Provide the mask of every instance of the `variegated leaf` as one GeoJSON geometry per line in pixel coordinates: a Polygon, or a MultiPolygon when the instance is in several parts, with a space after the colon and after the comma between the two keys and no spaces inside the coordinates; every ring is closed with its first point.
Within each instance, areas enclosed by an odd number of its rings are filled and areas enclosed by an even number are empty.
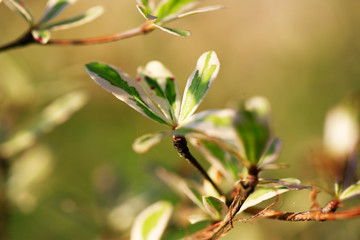
{"type": "Polygon", "coordinates": [[[151,101],[140,85],[127,74],[121,70],[112,66],[102,63],[94,62],[86,64],[86,69],[92,79],[102,87],[106,90],[110,92],[119,99],[127,104],[145,116],[153,120],[162,124],[171,125],[162,115],[157,108],[151,101]]]}
{"type": "Polygon", "coordinates": [[[357,181],[356,183],[352,185],[347,188],[340,194],[339,199],[339,200],[344,201],[344,200],[360,196],[360,181],[357,181]]]}
{"type": "Polygon", "coordinates": [[[272,163],[277,159],[281,150],[282,144],[281,140],[278,138],[273,138],[268,145],[267,149],[265,150],[265,154],[263,155],[258,163],[258,164],[260,168],[272,163]]]}
{"type": "Polygon", "coordinates": [[[171,203],[164,201],[160,201],[148,207],[137,216],[134,222],[133,226],[131,230],[131,240],[160,240],[163,233],[170,218],[171,214],[173,210],[171,203]]]}
{"type": "Polygon", "coordinates": [[[154,14],[157,18],[157,22],[161,22],[163,23],[168,21],[168,19],[173,19],[175,15],[176,16],[179,15],[184,12],[188,11],[198,4],[201,0],[162,0],[158,5],[154,13],[154,14]]]}
{"type": "Polygon", "coordinates": [[[157,131],[159,132],[149,133],[144,135],[136,139],[134,143],[133,144],[133,149],[138,153],[143,153],[147,151],[153,146],[159,143],[162,139],[171,134],[171,132],[167,131],[157,131]]]}
{"type": "Polygon", "coordinates": [[[284,178],[282,179],[259,179],[259,186],[273,188],[282,188],[284,187],[289,189],[294,190],[311,189],[312,187],[311,186],[301,185],[301,181],[299,179],[293,178],[284,178]]]}
{"type": "Polygon", "coordinates": [[[181,110],[179,122],[180,123],[184,122],[187,118],[193,114],[205,96],[211,85],[218,73],[220,66],[220,64],[215,52],[214,51],[206,52],[198,59],[196,69],[188,79],[183,98],[181,106],[181,110]]]}
{"type": "Polygon", "coordinates": [[[158,17],[156,17],[152,15],[151,14],[151,13],[148,8],[144,8],[143,6],[139,5],[136,6],[141,15],[147,20],[154,20],[158,17]]]}
{"type": "Polygon", "coordinates": [[[33,25],[33,17],[30,10],[22,0],[4,0],[4,2],[8,7],[17,12],[31,25],[33,25]]]}
{"type": "Polygon", "coordinates": [[[157,61],[151,61],[144,68],[142,67],[138,68],[138,75],[136,80],[142,87],[155,104],[156,103],[159,108],[167,119],[170,119],[173,125],[176,126],[179,115],[180,109],[180,96],[177,83],[173,75],[164,65],[157,61]]]}
{"type": "Polygon", "coordinates": [[[39,23],[39,25],[41,25],[49,21],[55,17],[63,11],[69,4],[73,4],[76,0],[49,0],[47,3],[46,9],[39,23]]]}
{"type": "Polygon", "coordinates": [[[82,25],[91,21],[100,16],[104,11],[103,7],[101,6],[97,6],[92,8],[91,8],[82,14],[78,16],[69,19],[44,26],[41,27],[42,30],[54,30],[52,31],[67,29],[82,25]]]}
{"type": "Polygon", "coordinates": [[[291,190],[284,187],[280,188],[271,188],[259,187],[248,197],[242,206],[238,213],[242,212],[248,208],[256,205],[264,201],[276,196],[284,193],[289,191],[291,190]]]}
{"type": "Polygon", "coordinates": [[[46,44],[50,39],[51,34],[50,33],[49,31],[45,30],[32,30],[32,32],[31,32],[34,39],[42,44],[46,44]]]}
{"type": "Polygon", "coordinates": [[[203,196],[202,198],[205,208],[210,216],[215,220],[221,220],[228,212],[229,211],[228,208],[224,202],[214,197],[210,196],[203,196]]]}
{"type": "Polygon", "coordinates": [[[191,35],[191,32],[186,30],[175,29],[168,27],[156,24],[154,24],[152,25],[160,29],[161,30],[176,36],[187,37],[191,35]]]}
{"type": "Polygon", "coordinates": [[[214,141],[223,147],[237,153],[244,155],[244,151],[241,142],[232,125],[236,112],[231,109],[223,109],[219,110],[209,110],[198,113],[190,117],[175,130],[174,134],[181,135],[187,135],[190,137],[195,137],[207,140],[214,141]]]}
{"type": "Polygon", "coordinates": [[[254,97],[245,101],[242,107],[239,109],[237,117],[235,121],[235,128],[243,143],[247,160],[252,164],[256,165],[260,160],[264,153],[269,142],[272,138],[269,120],[270,106],[268,102],[265,98],[261,97],[254,97]]]}

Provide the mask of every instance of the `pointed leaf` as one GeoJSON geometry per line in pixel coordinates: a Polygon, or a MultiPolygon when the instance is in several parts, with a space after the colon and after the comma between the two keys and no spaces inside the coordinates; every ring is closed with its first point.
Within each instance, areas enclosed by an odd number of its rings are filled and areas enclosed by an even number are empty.
{"type": "Polygon", "coordinates": [[[214,197],[210,196],[204,196],[202,197],[204,206],[207,211],[214,220],[219,220],[223,218],[228,212],[229,211],[227,206],[226,206],[224,202],[214,197]]]}
{"type": "Polygon", "coordinates": [[[171,119],[173,126],[176,126],[179,115],[180,109],[180,96],[177,83],[173,75],[164,65],[157,61],[151,61],[144,67],[146,68],[140,67],[138,69],[138,73],[136,81],[141,85],[144,90],[152,100],[156,104],[163,114],[167,119],[171,119]]]}
{"type": "Polygon", "coordinates": [[[34,39],[41,43],[41,44],[45,44],[50,40],[50,36],[51,36],[49,31],[45,30],[32,30],[32,32],[31,32],[34,39]]]}
{"type": "Polygon", "coordinates": [[[188,79],[183,98],[181,106],[181,110],[179,122],[180,123],[184,122],[197,108],[205,96],[211,85],[218,73],[220,66],[220,64],[215,52],[214,51],[210,51],[205,53],[198,59],[196,69],[188,79]]]}
{"type": "Polygon", "coordinates": [[[253,164],[257,164],[260,160],[266,149],[268,145],[271,138],[271,132],[269,120],[270,106],[268,102],[265,98],[261,97],[254,97],[247,100],[244,104],[239,110],[237,117],[235,121],[235,128],[243,143],[245,148],[246,157],[249,162],[253,164]]]}
{"type": "Polygon", "coordinates": [[[153,146],[160,142],[162,139],[171,134],[171,132],[167,131],[161,131],[157,132],[146,134],[136,139],[132,146],[135,152],[136,151],[138,153],[143,153],[147,151],[153,146]]]}
{"type": "Polygon", "coordinates": [[[55,17],[63,11],[69,4],[73,4],[76,0],[49,0],[47,3],[46,9],[39,23],[39,25],[41,25],[49,21],[55,17]]]}
{"type": "Polygon", "coordinates": [[[160,29],[161,30],[176,36],[187,37],[191,35],[191,32],[186,30],[175,29],[168,27],[156,24],[154,24],[152,25],[160,29]]]}
{"type": "Polygon", "coordinates": [[[152,0],[148,1],[150,0],[137,0],[138,5],[142,6],[147,12],[151,13],[153,11],[154,7],[154,1],[152,0]]]}
{"type": "Polygon", "coordinates": [[[192,214],[194,215],[190,215],[188,218],[189,223],[191,224],[195,224],[203,221],[210,220],[210,218],[208,214],[192,214]]]}
{"type": "Polygon", "coordinates": [[[259,187],[248,197],[242,206],[238,213],[242,212],[248,208],[256,205],[264,201],[276,196],[284,193],[290,191],[290,189],[284,188],[277,188],[279,189],[269,188],[259,187]]]}
{"type": "Polygon", "coordinates": [[[145,116],[155,121],[166,125],[170,125],[163,117],[156,107],[151,101],[139,84],[134,80],[127,74],[120,69],[114,67],[106,64],[94,62],[86,64],[86,69],[92,79],[98,84],[106,90],[112,93],[116,97],[130,106],[145,116]]]}
{"type": "Polygon", "coordinates": [[[347,188],[340,194],[339,199],[339,200],[343,201],[348,199],[360,196],[360,181],[357,181],[356,183],[352,185],[347,188]]]}
{"type": "Polygon", "coordinates": [[[82,25],[91,21],[100,16],[104,11],[103,7],[101,6],[98,6],[91,8],[82,14],[78,16],[62,21],[41,27],[42,30],[54,30],[52,31],[67,29],[82,25]]]}
{"type": "Polygon", "coordinates": [[[170,202],[164,201],[160,201],[148,207],[137,216],[134,222],[134,224],[131,230],[131,240],[159,240],[163,233],[170,218],[173,208],[170,202]]]}
{"type": "Polygon", "coordinates": [[[4,0],[4,2],[8,7],[17,12],[31,25],[33,25],[33,17],[30,10],[22,0],[4,0]]]}
{"type": "Polygon", "coordinates": [[[200,0],[162,0],[158,5],[155,11],[154,16],[158,17],[157,22],[166,22],[168,18],[171,19],[180,14],[193,8],[200,0]]]}
{"type": "Polygon", "coordinates": [[[147,9],[149,8],[145,8],[140,5],[138,5],[136,6],[138,10],[141,14],[146,20],[154,20],[158,17],[156,17],[150,14],[152,13],[147,9]]]}
{"type": "Polygon", "coordinates": [[[259,167],[261,168],[265,166],[274,162],[278,157],[281,150],[282,144],[281,140],[278,138],[273,138],[265,151],[265,153],[261,158],[261,159],[258,163],[259,167]]]}
{"type": "Polygon", "coordinates": [[[281,179],[259,179],[259,186],[261,186],[271,188],[287,188],[291,190],[296,190],[309,189],[313,188],[311,186],[301,185],[301,181],[295,178],[285,178],[281,179]]]}

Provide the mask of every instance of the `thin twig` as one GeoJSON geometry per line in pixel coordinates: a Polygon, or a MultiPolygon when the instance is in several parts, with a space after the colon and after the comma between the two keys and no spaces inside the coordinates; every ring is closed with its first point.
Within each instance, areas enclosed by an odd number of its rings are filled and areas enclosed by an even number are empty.
{"type": "Polygon", "coordinates": [[[204,169],[192,154],[187,146],[187,141],[184,136],[179,136],[173,135],[173,143],[175,148],[181,157],[183,157],[191,164],[195,167],[206,180],[210,182],[210,183],[218,193],[220,195],[224,195],[220,189],[210,177],[204,169]]]}
{"type": "Polygon", "coordinates": [[[249,174],[247,178],[245,183],[239,183],[243,186],[239,186],[242,191],[238,191],[230,207],[229,208],[229,212],[222,221],[218,222],[188,237],[187,239],[206,240],[214,240],[218,239],[225,234],[231,229],[232,223],[234,217],[238,212],[245,201],[250,195],[254,190],[258,182],[258,169],[254,166],[249,169],[249,174]],[[228,228],[229,224],[231,226],[228,228]]]}
{"type": "Polygon", "coordinates": [[[147,21],[139,27],[128,30],[121,33],[116,34],[112,34],[104,36],[90,38],[78,39],[51,39],[45,44],[40,44],[40,42],[34,39],[31,33],[36,27],[30,28],[24,35],[12,42],[6,44],[0,47],[0,52],[11,49],[20,47],[24,47],[30,44],[39,44],[40,46],[59,45],[63,46],[80,45],[84,45],[97,44],[111,42],[128,38],[133,37],[139,35],[148,33],[154,30],[156,28],[152,25],[151,21],[147,21]]]}

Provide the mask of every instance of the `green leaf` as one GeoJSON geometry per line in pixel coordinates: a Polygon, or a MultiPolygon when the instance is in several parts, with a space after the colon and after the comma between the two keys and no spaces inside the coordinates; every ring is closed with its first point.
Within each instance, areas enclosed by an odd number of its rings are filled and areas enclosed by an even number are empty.
{"type": "Polygon", "coordinates": [[[258,164],[260,168],[270,164],[274,162],[278,157],[281,150],[282,144],[281,140],[278,138],[273,138],[270,143],[266,150],[265,149],[265,154],[263,155],[258,163],[258,164]]]}
{"type": "Polygon", "coordinates": [[[147,12],[151,13],[153,11],[154,7],[154,1],[152,0],[148,1],[150,0],[137,0],[138,6],[140,6],[146,10],[147,12]]]}
{"type": "Polygon", "coordinates": [[[360,196],[360,181],[357,181],[356,183],[352,185],[347,188],[340,194],[339,199],[341,201],[343,201],[352,198],[360,196]]]}
{"type": "Polygon", "coordinates": [[[50,39],[50,35],[51,36],[49,31],[45,30],[32,30],[31,32],[34,39],[42,44],[46,44],[50,39]]]}
{"type": "Polygon", "coordinates": [[[191,32],[186,30],[183,30],[175,29],[163,26],[156,24],[154,24],[152,25],[160,29],[161,30],[176,36],[187,37],[191,35],[191,32]]]}
{"type": "Polygon", "coordinates": [[[171,134],[171,132],[167,131],[160,131],[153,133],[149,133],[142,136],[136,139],[132,146],[135,152],[136,151],[138,153],[143,153],[147,151],[152,147],[158,143],[164,138],[171,134]]]}
{"type": "Polygon", "coordinates": [[[137,111],[151,119],[162,124],[171,126],[158,110],[156,106],[152,103],[150,99],[138,83],[134,80],[126,73],[119,69],[106,64],[94,62],[86,64],[86,69],[91,78],[98,84],[106,90],[112,93],[113,95],[133,108],[137,111]]]}
{"type": "Polygon", "coordinates": [[[166,22],[168,18],[171,19],[180,14],[191,9],[202,0],[162,0],[158,5],[156,9],[154,14],[157,18],[157,22],[166,22]]]}
{"type": "Polygon", "coordinates": [[[163,233],[170,218],[171,214],[173,210],[171,203],[164,201],[159,201],[148,207],[139,214],[136,218],[133,226],[131,230],[131,240],[159,240],[163,233]]]}
{"type": "Polygon", "coordinates": [[[243,143],[247,160],[252,164],[256,165],[260,160],[266,149],[271,139],[271,132],[269,120],[270,107],[268,102],[265,98],[259,97],[254,97],[247,100],[239,110],[237,117],[235,121],[235,128],[243,143]]]}
{"type": "Polygon", "coordinates": [[[80,91],[75,91],[59,98],[54,101],[44,109],[40,116],[40,119],[33,125],[28,128],[21,131],[17,133],[6,142],[0,145],[0,151],[4,157],[11,157],[27,149],[35,144],[38,137],[42,135],[51,131],[52,129],[68,120],[72,115],[83,107],[87,101],[87,96],[84,92],[80,91]]]}
{"type": "Polygon", "coordinates": [[[203,196],[202,198],[205,208],[210,216],[215,220],[221,220],[228,212],[229,211],[227,205],[226,207],[225,203],[218,199],[214,197],[210,196],[203,196]]]}
{"type": "Polygon", "coordinates": [[[139,5],[136,6],[138,10],[141,14],[146,20],[155,20],[156,18],[155,16],[151,15],[151,12],[147,9],[149,8],[145,8],[139,5]]]}
{"type": "Polygon", "coordinates": [[[146,68],[140,67],[138,69],[137,82],[139,83],[154,103],[156,103],[158,107],[166,118],[171,120],[173,126],[176,126],[179,115],[180,109],[180,96],[177,83],[173,75],[164,65],[157,61],[151,61],[144,67],[146,68]]]}
{"type": "Polygon", "coordinates": [[[54,30],[52,31],[67,29],[82,25],[91,21],[100,16],[104,11],[103,7],[101,6],[98,6],[91,8],[82,14],[78,16],[62,21],[41,27],[42,30],[54,30]]]}
{"type": "Polygon", "coordinates": [[[184,122],[197,108],[205,96],[211,85],[218,73],[220,66],[220,64],[215,52],[214,51],[205,52],[198,60],[195,70],[189,78],[186,86],[181,106],[181,110],[179,122],[180,123],[184,122]]]}
{"type": "Polygon", "coordinates": [[[4,0],[4,3],[11,9],[17,12],[31,25],[33,25],[33,17],[30,10],[22,0],[4,0]]]}
{"type": "Polygon", "coordinates": [[[73,4],[76,0],[49,0],[47,3],[46,9],[39,23],[39,25],[41,25],[49,21],[55,17],[63,11],[69,4],[73,4]]]}

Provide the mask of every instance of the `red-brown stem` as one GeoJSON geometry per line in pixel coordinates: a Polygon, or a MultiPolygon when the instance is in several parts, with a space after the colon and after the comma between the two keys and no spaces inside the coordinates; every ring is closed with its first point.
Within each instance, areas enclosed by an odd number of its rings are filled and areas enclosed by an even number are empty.
{"type": "Polygon", "coordinates": [[[22,36],[14,41],[4,45],[0,47],[0,52],[11,49],[19,47],[23,47],[33,43],[38,44],[42,46],[55,45],[69,46],[70,45],[82,45],[97,44],[111,42],[128,38],[143,34],[149,33],[155,29],[151,22],[149,21],[136,28],[125,31],[121,33],[97,37],[80,39],[53,39],[49,40],[46,44],[41,44],[33,38],[31,32],[35,27],[30,29],[22,36]]]}
{"type": "Polygon", "coordinates": [[[208,227],[203,230],[199,231],[187,238],[187,239],[206,240],[214,240],[218,239],[225,234],[232,228],[232,224],[234,216],[236,215],[245,201],[250,195],[254,190],[258,182],[258,169],[254,166],[249,167],[249,173],[245,183],[241,183],[235,197],[232,202],[231,206],[229,208],[229,212],[223,220],[208,227]]]}

